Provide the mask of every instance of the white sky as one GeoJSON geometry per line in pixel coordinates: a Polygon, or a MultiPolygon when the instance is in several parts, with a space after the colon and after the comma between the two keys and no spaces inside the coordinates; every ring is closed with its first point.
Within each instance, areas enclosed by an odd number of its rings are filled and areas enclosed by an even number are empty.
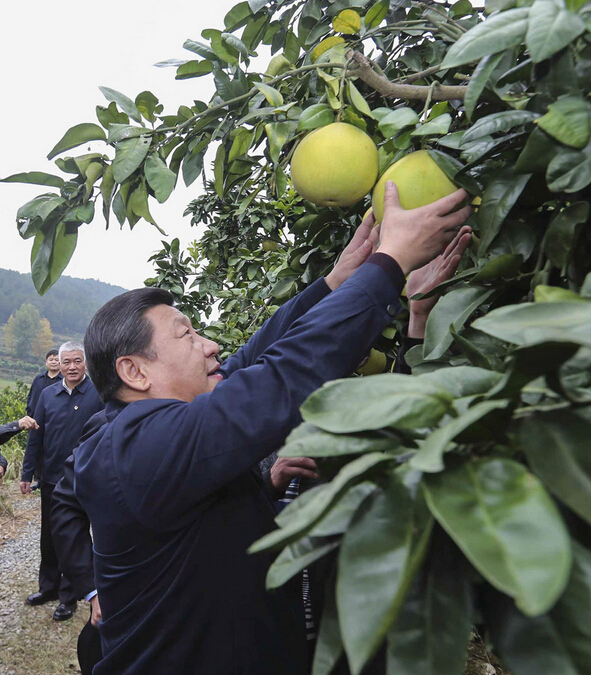
{"type": "MultiPolygon", "coordinates": [[[[152,64],[171,58],[200,58],[181,48],[186,38],[201,40],[201,31],[206,28],[223,29],[223,16],[238,0],[157,1],[103,0],[99,3],[82,3],[78,0],[30,0],[12,3],[0,23],[0,62],[2,66],[2,97],[0,103],[0,177],[32,170],[64,175],[45,157],[69,127],[82,122],[97,122],[95,105],[109,105],[97,87],[108,86],[133,98],[142,91],[149,90],[159,98],[166,112],[175,112],[180,104],[191,104],[193,99],[208,101],[213,93],[212,76],[181,81],[174,80],[175,68],[155,68],[152,64]]],[[[142,286],[145,278],[153,275],[153,268],[146,260],[161,246],[162,235],[152,226],[141,219],[130,233],[128,223],[121,229],[114,215],[106,232],[102,214],[97,212],[93,223],[80,226],[77,249],[64,274],[70,276],[96,279],[128,288],[142,286]]],[[[0,267],[25,272],[30,271],[30,255],[33,239],[23,240],[17,233],[15,221],[17,208],[38,194],[56,189],[42,186],[0,183],[0,267]]],[[[185,245],[197,237],[198,232],[182,214],[189,201],[198,195],[201,177],[187,189],[180,177],[177,187],[167,202],[161,206],[150,198],[151,214],[171,239],[177,235],[185,245]]],[[[60,156],[83,154],[88,146],[81,146],[60,156]]]]}

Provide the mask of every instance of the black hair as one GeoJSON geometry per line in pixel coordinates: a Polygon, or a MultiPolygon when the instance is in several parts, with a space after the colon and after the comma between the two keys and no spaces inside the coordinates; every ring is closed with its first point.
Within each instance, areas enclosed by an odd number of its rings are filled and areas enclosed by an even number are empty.
{"type": "Polygon", "coordinates": [[[50,356],[59,354],[58,350],[54,348],[48,350],[45,356],[46,361],[49,357],[50,356]]]}
{"type": "Polygon", "coordinates": [[[152,324],[144,315],[152,307],[162,304],[172,306],[174,301],[172,294],[162,289],[147,287],[126,292],[112,299],[99,309],[92,319],[85,334],[84,343],[89,374],[102,400],[106,402],[113,398],[123,383],[116,370],[116,362],[119,357],[130,355],[141,355],[147,358],[155,358],[155,354],[150,349],[153,332],[152,324]]]}

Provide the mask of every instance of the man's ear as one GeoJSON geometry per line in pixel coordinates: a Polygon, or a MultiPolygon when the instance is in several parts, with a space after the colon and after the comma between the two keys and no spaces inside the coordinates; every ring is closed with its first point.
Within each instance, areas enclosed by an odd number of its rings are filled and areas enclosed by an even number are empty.
{"type": "Polygon", "coordinates": [[[145,360],[139,355],[125,356],[119,357],[116,362],[116,367],[117,373],[125,386],[136,392],[147,392],[150,387],[150,382],[145,364],[145,360]]]}

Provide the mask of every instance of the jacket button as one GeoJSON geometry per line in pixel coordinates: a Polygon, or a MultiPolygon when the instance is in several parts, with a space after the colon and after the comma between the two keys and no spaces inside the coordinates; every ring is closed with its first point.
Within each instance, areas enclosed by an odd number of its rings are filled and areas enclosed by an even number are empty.
{"type": "Polygon", "coordinates": [[[398,306],[393,304],[389,304],[386,309],[389,315],[391,316],[395,316],[398,312],[398,306]]]}

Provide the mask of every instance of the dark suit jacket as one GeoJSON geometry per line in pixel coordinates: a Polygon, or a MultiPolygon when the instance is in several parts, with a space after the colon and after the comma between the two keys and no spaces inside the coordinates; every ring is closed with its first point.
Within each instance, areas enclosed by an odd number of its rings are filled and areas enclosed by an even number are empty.
{"type": "MultiPolygon", "coordinates": [[[[74,493],[74,458],[77,448],[75,448],[72,455],[67,458],[64,469],[64,475],[57,484],[53,493],[50,519],[53,539],[60,569],[70,582],[78,599],[82,599],[95,589],[92,546],[92,539],[90,533],[90,522],[74,493]]],[[[79,443],[83,442],[92,436],[106,421],[106,411],[102,410],[91,417],[85,425],[79,443]]]]}
{"type": "Polygon", "coordinates": [[[306,672],[306,647],[300,585],[296,581],[271,593],[265,590],[265,576],[274,555],[247,555],[249,545],[274,528],[274,506],[254,465],[282,445],[288,432],[301,420],[299,408],[304,399],[325,381],[350,375],[392,317],[403,278],[396,285],[380,266],[368,262],[340,288],[331,294],[322,279],[277,311],[264,327],[222,367],[226,379],[190,403],[174,400],[143,400],[127,405],[112,401],[106,405],[107,423],[78,448],[75,460],[75,492],[93,524],[95,575],[103,617],[100,628],[104,658],[95,668],[95,675],[146,675],[171,673],[221,675],[297,675],[306,672]]]}
{"type": "Polygon", "coordinates": [[[47,370],[46,372],[36,375],[30,387],[27,399],[26,410],[26,414],[29,416],[34,417],[34,412],[40,396],[43,390],[48,387],[61,381],[62,377],[60,372],[56,377],[52,378],[49,375],[47,370]]]}
{"type": "MultiPolygon", "coordinates": [[[[4,425],[0,425],[0,445],[6,442],[21,431],[18,421],[16,421],[4,425]]],[[[0,452],[0,466],[6,469],[8,465],[7,459],[0,452]]]]}

